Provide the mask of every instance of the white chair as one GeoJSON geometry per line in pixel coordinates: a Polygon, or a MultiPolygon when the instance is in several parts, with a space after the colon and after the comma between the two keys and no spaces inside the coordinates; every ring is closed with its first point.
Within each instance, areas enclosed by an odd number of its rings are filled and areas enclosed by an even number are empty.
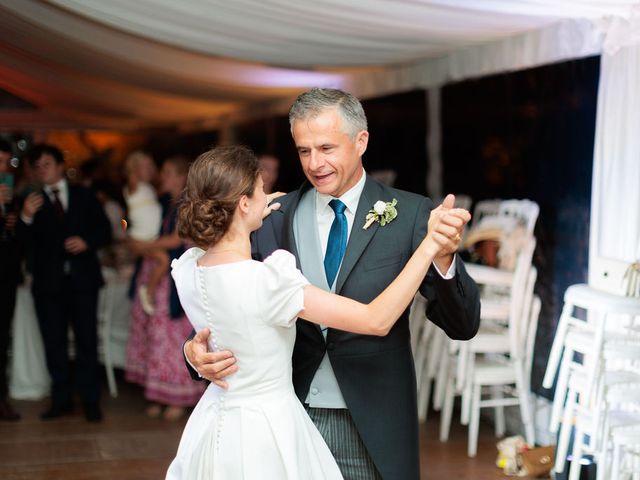
{"type": "Polygon", "coordinates": [[[105,283],[99,294],[97,315],[98,321],[99,356],[105,368],[109,392],[112,397],[116,398],[118,393],[114,370],[116,366],[124,369],[126,361],[126,346],[128,338],[131,303],[128,298],[128,290],[130,275],[126,272],[122,273],[110,268],[103,268],[105,283]]]}
{"type": "MultiPolygon", "coordinates": [[[[469,425],[468,454],[471,458],[476,455],[479,425],[480,409],[484,407],[495,407],[497,412],[496,425],[501,424],[499,432],[500,436],[504,435],[504,414],[502,410],[503,406],[519,406],[527,443],[531,445],[535,445],[535,432],[532,406],[530,398],[530,372],[525,372],[526,359],[534,355],[532,351],[523,351],[523,347],[527,344],[524,337],[517,338],[517,334],[512,334],[512,350],[508,359],[501,356],[490,358],[486,356],[475,363],[471,380],[473,392],[471,411],[471,417],[469,425]],[[485,385],[492,387],[491,398],[482,401],[482,389],[485,385]],[[511,398],[502,396],[500,389],[504,389],[504,392],[511,398]],[[508,388],[515,383],[515,389],[508,388]]],[[[529,320],[536,323],[540,312],[540,299],[536,297],[529,320]]]]}
{"type": "Polygon", "coordinates": [[[520,309],[519,317],[512,318],[506,331],[494,333],[479,334],[479,341],[474,345],[474,340],[464,343],[457,359],[458,364],[464,362],[467,366],[464,378],[456,383],[455,368],[451,368],[447,388],[446,397],[441,416],[440,441],[448,440],[455,392],[462,392],[462,424],[469,423],[468,455],[472,457],[476,455],[480,408],[491,406],[495,408],[496,436],[504,436],[505,426],[503,406],[520,405],[527,441],[532,445],[535,440],[535,435],[530,397],[530,370],[534,342],[528,340],[527,335],[534,335],[540,310],[540,299],[532,296],[537,272],[533,267],[528,273],[526,293],[520,301],[527,305],[520,309]],[[481,399],[482,387],[491,387],[491,398],[486,400],[481,399]],[[509,386],[515,383],[515,389],[509,386]],[[506,351],[504,346],[505,340],[507,344],[506,351]]]}
{"type": "MultiPolygon", "coordinates": [[[[531,235],[518,255],[515,272],[506,272],[493,268],[474,265],[468,265],[468,272],[479,285],[502,286],[506,288],[507,295],[485,297],[481,298],[481,327],[479,333],[471,340],[467,342],[459,342],[460,356],[468,360],[457,362],[457,388],[460,389],[465,382],[470,352],[479,353],[510,353],[509,327],[518,329],[523,318],[524,308],[529,308],[534,286],[530,278],[532,268],[531,264],[536,243],[535,238],[531,235]]],[[[468,421],[469,404],[463,402],[462,422],[467,425],[468,421]]],[[[467,398],[469,403],[471,393],[469,384],[467,384],[467,398]]]]}

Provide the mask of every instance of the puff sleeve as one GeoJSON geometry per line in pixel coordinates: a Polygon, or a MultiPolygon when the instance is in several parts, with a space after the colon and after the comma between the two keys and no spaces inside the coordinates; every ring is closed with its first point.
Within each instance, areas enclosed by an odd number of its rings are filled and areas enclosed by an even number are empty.
{"type": "Polygon", "coordinates": [[[295,257],[290,253],[284,250],[277,250],[263,262],[264,269],[260,284],[260,296],[263,301],[265,323],[286,327],[294,325],[298,313],[304,309],[304,287],[310,283],[296,267],[295,257]]]}

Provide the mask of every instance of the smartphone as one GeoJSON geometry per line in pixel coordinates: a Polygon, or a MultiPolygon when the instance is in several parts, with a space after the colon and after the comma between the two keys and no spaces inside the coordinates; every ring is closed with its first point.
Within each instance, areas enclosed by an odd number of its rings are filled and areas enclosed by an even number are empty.
{"type": "Polygon", "coordinates": [[[13,173],[0,173],[0,185],[6,185],[8,194],[7,203],[11,202],[13,197],[14,177],[13,173]]]}

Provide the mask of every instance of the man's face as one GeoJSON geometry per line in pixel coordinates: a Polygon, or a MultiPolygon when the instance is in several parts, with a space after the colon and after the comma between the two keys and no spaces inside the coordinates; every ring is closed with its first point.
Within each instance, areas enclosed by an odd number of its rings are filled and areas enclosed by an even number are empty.
{"type": "Polygon", "coordinates": [[[8,152],[0,151],[0,174],[9,172],[10,168],[10,164],[11,154],[8,152]]]}
{"type": "Polygon", "coordinates": [[[62,163],[58,164],[52,156],[45,153],[38,158],[35,163],[35,169],[37,178],[43,185],[53,185],[62,179],[64,175],[64,164],[62,163]]]}
{"type": "Polygon", "coordinates": [[[294,121],[292,132],[304,174],[318,192],[338,198],[355,185],[360,179],[363,173],[361,156],[365,152],[368,141],[368,131],[360,131],[353,141],[343,130],[342,125],[343,121],[336,108],[328,108],[315,117],[294,121]]]}

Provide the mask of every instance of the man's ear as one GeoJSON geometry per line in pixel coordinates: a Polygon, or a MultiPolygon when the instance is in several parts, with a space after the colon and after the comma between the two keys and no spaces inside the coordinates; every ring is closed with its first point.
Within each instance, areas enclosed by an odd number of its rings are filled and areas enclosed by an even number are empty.
{"type": "Polygon", "coordinates": [[[365,153],[368,144],[369,132],[364,129],[357,134],[355,142],[357,152],[360,157],[365,153]]]}

